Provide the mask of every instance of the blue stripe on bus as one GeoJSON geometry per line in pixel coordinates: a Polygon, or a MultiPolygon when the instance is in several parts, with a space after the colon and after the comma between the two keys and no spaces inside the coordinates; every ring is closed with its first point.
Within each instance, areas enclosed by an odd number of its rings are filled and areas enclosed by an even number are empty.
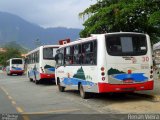
{"type": "Polygon", "coordinates": [[[64,78],[64,80],[62,82],[66,85],[78,85],[78,83],[82,83],[80,84],[85,85],[93,86],[95,84],[92,82],[88,81],[76,78],[64,78]]]}
{"type": "Polygon", "coordinates": [[[22,68],[16,67],[12,67],[13,70],[22,70],[22,68]]]}
{"type": "Polygon", "coordinates": [[[54,66],[53,68],[47,68],[47,70],[54,72],[55,70],[54,66]]]}
{"type": "Polygon", "coordinates": [[[112,76],[118,80],[120,80],[123,81],[121,80],[131,79],[136,82],[143,82],[148,80],[148,77],[146,77],[145,78],[144,73],[134,73],[130,74],[122,74],[114,75],[112,76]]]}

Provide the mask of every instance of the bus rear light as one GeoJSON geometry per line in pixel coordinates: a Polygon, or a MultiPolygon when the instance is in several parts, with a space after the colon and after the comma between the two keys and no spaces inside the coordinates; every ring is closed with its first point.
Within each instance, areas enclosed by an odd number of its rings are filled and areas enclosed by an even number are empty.
{"type": "Polygon", "coordinates": [[[151,66],[151,69],[153,69],[153,66],[151,66]]]}
{"type": "Polygon", "coordinates": [[[122,90],[119,88],[115,88],[116,91],[122,90]]]}
{"type": "Polygon", "coordinates": [[[132,70],[128,70],[128,74],[131,74],[132,72],[132,70]]]}
{"type": "Polygon", "coordinates": [[[103,76],[106,74],[103,72],[100,74],[103,76]]]}
{"type": "Polygon", "coordinates": [[[105,77],[102,77],[102,81],[105,81],[105,77]]]}
{"type": "Polygon", "coordinates": [[[101,67],[101,71],[104,71],[106,69],[103,67],[101,67]]]}
{"type": "Polygon", "coordinates": [[[151,69],[150,73],[153,74],[153,71],[151,69]]]}
{"type": "Polygon", "coordinates": [[[151,80],[153,77],[153,75],[150,75],[151,80]]]}

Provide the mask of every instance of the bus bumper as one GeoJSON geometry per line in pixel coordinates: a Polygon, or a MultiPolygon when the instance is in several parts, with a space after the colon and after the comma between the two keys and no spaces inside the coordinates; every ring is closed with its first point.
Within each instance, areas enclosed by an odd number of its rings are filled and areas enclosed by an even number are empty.
{"type": "Polygon", "coordinates": [[[154,82],[152,81],[148,81],[143,83],[129,84],[116,84],[102,83],[98,83],[99,91],[99,93],[114,92],[131,92],[135,91],[148,90],[153,90],[153,86],[154,82]]]}
{"type": "Polygon", "coordinates": [[[40,73],[40,79],[55,79],[55,74],[52,74],[40,73]]]}
{"type": "Polygon", "coordinates": [[[23,74],[24,72],[24,70],[10,70],[10,74],[23,74]]]}

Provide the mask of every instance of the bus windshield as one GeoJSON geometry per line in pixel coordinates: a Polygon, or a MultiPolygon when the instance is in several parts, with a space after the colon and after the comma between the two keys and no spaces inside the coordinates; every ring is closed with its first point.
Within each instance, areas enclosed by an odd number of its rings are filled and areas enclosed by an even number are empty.
{"type": "Polygon", "coordinates": [[[43,48],[43,59],[49,59],[54,60],[55,54],[56,56],[56,51],[58,48],[49,47],[47,48],[43,48]]]}
{"type": "Polygon", "coordinates": [[[147,52],[147,45],[146,36],[144,35],[127,34],[115,34],[117,35],[113,34],[115,35],[106,35],[106,41],[107,51],[109,55],[116,56],[134,56],[145,55],[147,52]]]}
{"type": "Polygon", "coordinates": [[[20,59],[13,59],[12,62],[12,64],[22,64],[22,60],[20,59]]]}

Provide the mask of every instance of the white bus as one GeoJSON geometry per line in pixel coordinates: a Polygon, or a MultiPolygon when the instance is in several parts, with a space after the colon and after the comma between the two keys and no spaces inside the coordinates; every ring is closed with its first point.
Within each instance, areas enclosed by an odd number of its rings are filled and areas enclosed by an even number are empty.
{"type": "Polygon", "coordinates": [[[7,75],[17,74],[18,75],[23,75],[24,71],[24,59],[20,58],[12,58],[8,60],[7,63],[6,71],[7,75]]]}
{"type": "Polygon", "coordinates": [[[49,80],[53,82],[54,82],[55,78],[55,67],[56,61],[55,63],[54,57],[56,53],[56,51],[59,47],[59,45],[44,45],[46,46],[41,46],[29,52],[26,56],[26,63],[27,71],[28,79],[29,77],[30,81],[34,81],[37,85],[40,81],[41,80],[49,80]]]}
{"type": "Polygon", "coordinates": [[[115,32],[117,33],[96,34],[91,37],[82,39],[66,44],[62,46],[57,50],[56,59],[57,64],[56,71],[56,84],[58,85],[59,91],[63,92],[66,87],[79,90],[82,98],[86,98],[90,96],[90,93],[96,93],[119,92],[129,92],[145,90],[153,90],[153,68],[150,39],[148,35],[146,34],[130,32],[115,32]]]}

